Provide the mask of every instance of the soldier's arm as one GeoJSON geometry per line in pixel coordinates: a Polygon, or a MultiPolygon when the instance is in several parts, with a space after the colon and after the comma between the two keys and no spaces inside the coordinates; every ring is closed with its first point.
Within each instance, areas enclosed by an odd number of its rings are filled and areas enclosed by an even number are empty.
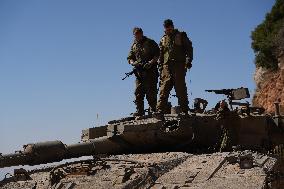
{"type": "Polygon", "coordinates": [[[151,62],[156,64],[159,58],[160,52],[160,50],[158,45],[153,39],[152,42],[152,46],[151,44],[152,48],[151,46],[152,49],[151,50],[153,54],[153,58],[152,58],[151,62]]]}
{"type": "Polygon", "coordinates": [[[163,57],[164,53],[164,48],[162,44],[162,39],[159,44],[159,54],[158,63],[158,67],[160,75],[161,78],[162,68],[163,70],[164,59],[164,55],[163,57]]]}
{"type": "Polygon", "coordinates": [[[193,58],[193,49],[191,40],[190,40],[185,32],[182,32],[183,36],[183,44],[186,54],[189,59],[189,62],[192,62],[193,58]]]}
{"type": "Polygon", "coordinates": [[[131,64],[135,62],[136,61],[136,57],[133,50],[133,45],[132,45],[129,53],[127,59],[129,64],[131,64]]]}
{"type": "Polygon", "coordinates": [[[163,64],[164,60],[164,55],[163,57],[164,52],[164,49],[162,43],[163,37],[159,44],[159,57],[158,61],[159,59],[159,64],[163,64]]]}

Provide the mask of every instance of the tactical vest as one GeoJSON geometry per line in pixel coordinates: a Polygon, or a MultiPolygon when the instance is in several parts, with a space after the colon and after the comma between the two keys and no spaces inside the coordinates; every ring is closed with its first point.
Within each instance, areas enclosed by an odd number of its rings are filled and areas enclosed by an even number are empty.
{"type": "Polygon", "coordinates": [[[146,37],[144,37],[141,42],[134,42],[133,47],[132,45],[132,50],[135,55],[136,59],[136,61],[141,62],[147,62],[151,60],[154,56],[153,43],[152,45],[153,41],[152,40],[146,37]]]}
{"type": "Polygon", "coordinates": [[[174,30],[173,34],[169,35],[164,35],[161,40],[161,45],[163,50],[161,56],[163,56],[164,62],[165,63],[169,62],[167,61],[185,62],[186,56],[186,51],[183,45],[183,41],[186,34],[183,32],[179,32],[178,30],[174,30]]]}

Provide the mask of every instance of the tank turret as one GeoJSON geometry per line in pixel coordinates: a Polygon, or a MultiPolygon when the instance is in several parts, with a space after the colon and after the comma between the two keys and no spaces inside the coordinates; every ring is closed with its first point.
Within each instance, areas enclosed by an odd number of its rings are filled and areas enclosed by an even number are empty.
{"type": "Polygon", "coordinates": [[[249,97],[248,88],[239,88],[237,89],[207,90],[209,92],[214,92],[218,94],[224,94],[228,96],[230,108],[223,108],[227,106],[222,104],[209,111],[202,110],[202,113],[195,113],[194,110],[188,115],[178,114],[178,111],[173,111],[172,114],[166,114],[164,120],[155,119],[150,115],[146,115],[138,120],[133,117],[128,117],[110,121],[107,125],[86,129],[82,131],[81,142],[69,145],[64,144],[60,141],[50,141],[24,145],[23,150],[10,154],[0,155],[0,168],[19,165],[34,165],[60,161],[66,159],[75,158],[83,156],[93,156],[101,154],[119,154],[140,153],[161,152],[176,151],[193,152],[200,151],[209,152],[238,149],[264,150],[268,151],[273,149],[277,145],[284,144],[284,119],[278,110],[276,116],[267,115],[260,111],[251,111],[253,110],[248,103],[241,103],[235,101],[249,97]],[[238,106],[234,110],[232,106],[238,106]],[[225,148],[221,147],[225,144],[225,148]]]}

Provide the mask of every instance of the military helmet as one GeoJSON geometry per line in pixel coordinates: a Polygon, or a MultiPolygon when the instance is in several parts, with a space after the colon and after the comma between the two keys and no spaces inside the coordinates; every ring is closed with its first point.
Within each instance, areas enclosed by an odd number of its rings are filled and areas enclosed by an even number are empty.
{"type": "Polygon", "coordinates": [[[174,26],[173,23],[174,22],[170,19],[166,19],[165,21],[164,19],[164,25],[163,23],[164,27],[174,26]]]}
{"type": "Polygon", "coordinates": [[[134,27],[133,30],[133,34],[135,34],[139,32],[139,33],[143,33],[143,32],[142,28],[136,27],[134,27]]]}

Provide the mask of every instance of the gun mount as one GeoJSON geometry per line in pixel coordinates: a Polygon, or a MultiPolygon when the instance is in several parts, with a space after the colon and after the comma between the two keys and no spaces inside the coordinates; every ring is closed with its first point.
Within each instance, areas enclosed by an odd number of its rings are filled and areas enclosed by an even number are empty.
{"type": "Polygon", "coordinates": [[[248,88],[246,88],[240,87],[242,88],[233,89],[229,89],[211,90],[204,90],[207,92],[213,92],[216,94],[221,94],[226,95],[229,103],[230,109],[233,110],[233,105],[242,107],[241,110],[241,112],[248,114],[253,113],[261,115],[266,111],[261,107],[251,107],[249,102],[248,101],[244,102],[239,102],[239,100],[244,100],[242,99],[250,98],[250,94],[248,88]]]}
{"type": "Polygon", "coordinates": [[[204,90],[207,92],[214,92],[216,94],[222,94],[227,96],[229,103],[229,104],[232,110],[232,105],[238,105],[249,106],[249,105],[248,101],[247,103],[234,102],[234,100],[241,100],[246,98],[250,98],[250,96],[248,88],[246,88],[240,87],[242,88],[233,89],[229,89],[211,90],[204,90]]]}
{"type": "Polygon", "coordinates": [[[248,88],[246,88],[240,87],[242,88],[232,89],[228,89],[212,90],[204,90],[207,92],[214,92],[216,94],[222,94],[227,95],[227,97],[231,100],[239,100],[247,98],[251,97],[250,96],[248,88]]]}

